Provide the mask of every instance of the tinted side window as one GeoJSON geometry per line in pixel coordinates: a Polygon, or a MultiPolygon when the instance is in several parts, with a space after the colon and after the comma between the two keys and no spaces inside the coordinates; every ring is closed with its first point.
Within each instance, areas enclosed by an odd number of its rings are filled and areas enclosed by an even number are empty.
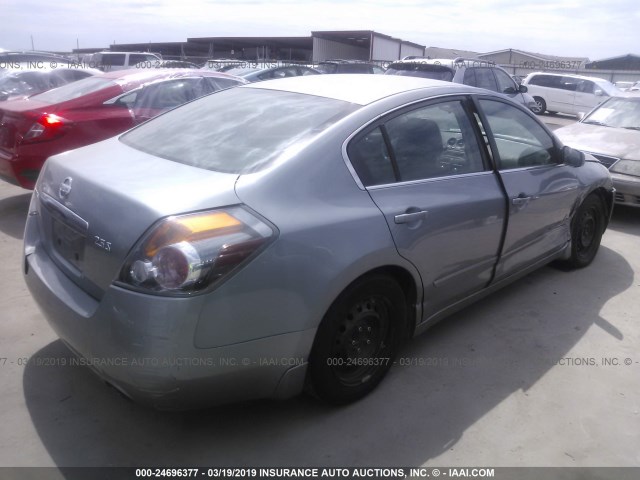
{"type": "Polygon", "coordinates": [[[348,156],[360,179],[365,186],[369,186],[394,183],[396,180],[390,156],[380,126],[352,142],[348,148],[348,156]]]}
{"type": "Polygon", "coordinates": [[[485,170],[479,146],[470,121],[460,101],[449,101],[412,110],[394,117],[382,125],[353,140],[347,150],[350,160],[363,184],[369,186],[424,179],[460,174],[478,172],[485,170]]]}
{"type": "Polygon", "coordinates": [[[535,85],[554,88],[560,88],[561,78],[563,77],[548,75],[536,75],[531,78],[529,82],[530,85],[535,85]]]}
{"type": "MultiPolygon", "coordinates": [[[[143,54],[130,54],[129,57],[129,65],[132,66],[142,62],[155,62],[159,60],[155,57],[151,55],[143,54]]],[[[155,63],[152,64],[155,65],[155,63]]]]}
{"type": "Polygon", "coordinates": [[[215,91],[232,87],[236,86],[241,83],[232,79],[204,77],[205,80],[209,86],[209,91],[215,91]]]}
{"type": "Polygon", "coordinates": [[[546,86],[547,82],[548,84],[547,77],[543,75],[534,75],[529,79],[528,84],[533,85],[542,86],[546,86]]]}
{"type": "Polygon", "coordinates": [[[593,94],[595,90],[595,83],[591,81],[587,80],[582,80],[578,83],[576,91],[582,93],[586,93],[593,94]]]}
{"type": "Polygon", "coordinates": [[[498,92],[505,93],[508,89],[517,90],[517,88],[514,81],[508,74],[501,70],[496,68],[493,73],[495,75],[498,86],[498,92]]]}
{"type": "Polygon", "coordinates": [[[579,83],[583,81],[572,77],[567,77],[563,76],[561,79],[560,86],[563,90],[574,91],[576,91],[579,83]]]}
{"type": "Polygon", "coordinates": [[[476,68],[467,68],[464,73],[463,82],[464,84],[472,86],[476,86],[475,69],[476,68]]]}
{"type": "Polygon", "coordinates": [[[498,91],[496,81],[491,68],[475,68],[476,83],[476,87],[482,88],[494,91],[498,91]]]}
{"type": "Polygon", "coordinates": [[[539,125],[537,121],[516,107],[497,101],[482,99],[480,104],[486,116],[497,147],[499,159],[497,159],[499,169],[507,169],[552,164],[556,163],[555,150],[552,137],[539,125]]]}
{"type": "Polygon", "coordinates": [[[125,60],[126,54],[102,54],[101,64],[107,66],[125,66],[125,60]]]}
{"type": "Polygon", "coordinates": [[[338,73],[357,73],[368,74],[373,73],[371,66],[364,64],[343,64],[338,67],[338,73]]]}
{"type": "Polygon", "coordinates": [[[134,109],[144,108],[164,110],[169,109],[187,102],[205,94],[202,79],[182,79],[163,82],[148,86],[139,93],[136,99],[134,109]]]}

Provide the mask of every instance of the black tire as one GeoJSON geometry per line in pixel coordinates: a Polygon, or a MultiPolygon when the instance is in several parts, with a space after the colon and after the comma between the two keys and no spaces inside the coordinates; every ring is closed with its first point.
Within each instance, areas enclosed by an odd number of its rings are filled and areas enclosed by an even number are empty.
{"type": "Polygon", "coordinates": [[[592,262],[596,255],[604,232],[606,219],[602,202],[600,198],[595,194],[590,194],[580,206],[574,215],[571,225],[571,256],[568,261],[569,266],[573,268],[582,268],[587,266],[592,262]]]}
{"type": "Polygon", "coordinates": [[[546,102],[540,97],[535,96],[537,97],[533,97],[535,101],[535,106],[532,106],[531,109],[532,112],[537,115],[543,115],[546,110],[546,102]]]}
{"type": "Polygon", "coordinates": [[[391,278],[381,275],[372,275],[357,280],[338,297],[328,311],[319,326],[309,359],[309,381],[313,393],[323,400],[335,404],[344,404],[360,399],[374,389],[385,376],[392,364],[404,334],[407,322],[407,307],[404,293],[398,284],[391,278]]]}

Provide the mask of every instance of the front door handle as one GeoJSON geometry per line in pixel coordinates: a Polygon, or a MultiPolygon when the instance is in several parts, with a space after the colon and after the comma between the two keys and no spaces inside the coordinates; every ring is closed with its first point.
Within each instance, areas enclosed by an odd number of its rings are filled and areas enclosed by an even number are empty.
{"type": "Polygon", "coordinates": [[[415,222],[426,218],[428,211],[423,210],[421,211],[412,212],[396,215],[394,218],[394,222],[397,224],[402,224],[415,222]]]}
{"type": "Polygon", "coordinates": [[[517,197],[512,198],[512,204],[518,206],[523,205],[528,203],[532,198],[531,196],[526,196],[523,194],[521,194],[517,197]]]}

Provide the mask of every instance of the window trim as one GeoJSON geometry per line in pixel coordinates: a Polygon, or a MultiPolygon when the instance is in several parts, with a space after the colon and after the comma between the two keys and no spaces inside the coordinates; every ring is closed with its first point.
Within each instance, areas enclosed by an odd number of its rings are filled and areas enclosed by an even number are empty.
{"type": "Polygon", "coordinates": [[[548,127],[543,122],[539,122],[533,113],[520,105],[491,95],[481,94],[473,95],[474,106],[477,112],[488,139],[490,148],[494,171],[499,174],[506,172],[528,170],[561,166],[566,165],[562,162],[544,165],[535,165],[505,169],[499,169],[500,155],[495,141],[495,137],[487,118],[480,104],[480,100],[486,100],[499,102],[518,109],[526,114],[539,124],[552,140],[555,153],[558,158],[562,158],[560,151],[562,146],[559,141],[548,127]]]}
{"type": "MultiPolygon", "coordinates": [[[[459,93],[452,93],[440,95],[426,99],[420,99],[390,109],[376,116],[349,135],[342,145],[342,152],[343,160],[354,179],[359,189],[365,191],[377,187],[406,185],[456,177],[488,173],[493,174],[493,164],[484,147],[484,142],[478,128],[475,127],[476,121],[470,113],[470,106],[477,108],[473,99],[477,94],[459,93]],[[354,167],[348,154],[348,145],[358,137],[365,135],[389,121],[401,115],[417,109],[437,104],[456,100],[460,102],[466,115],[478,144],[484,170],[479,172],[463,173],[454,174],[437,177],[414,180],[401,181],[390,184],[368,186],[364,185],[354,167]]],[[[385,138],[385,144],[389,150],[388,139],[385,138]]]]}

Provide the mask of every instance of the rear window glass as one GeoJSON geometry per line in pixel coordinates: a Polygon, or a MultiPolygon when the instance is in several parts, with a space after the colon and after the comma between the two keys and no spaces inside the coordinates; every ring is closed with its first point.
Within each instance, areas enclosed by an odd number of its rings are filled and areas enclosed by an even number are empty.
{"type": "Polygon", "coordinates": [[[108,87],[115,86],[115,82],[109,79],[102,78],[90,77],[70,83],[55,89],[43,93],[33,97],[38,101],[48,103],[58,103],[71,100],[103,89],[108,87]]]}
{"type": "Polygon", "coordinates": [[[161,115],[120,137],[122,142],[136,149],[173,161],[213,171],[242,174],[261,170],[279,158],[308,141],[359,107],[344,101],[309,95],[271,90],[240,87],[226,90],[207,96],[161,115]]]}
{"type": "Polygon", "coordinates": [[[317,70],[323,73],[328,74],[332,74],[336,72],[338,67],[336,64],[326,63],[320,63],[314,68],[317,70]]]}
{"type": "Polygon", "coordinates": [[[389,75],[394,75],[409,76],[425,78],[444,81],[452,81],[455,72],[452,69],[442,66],[419,63],[407,63],[405,64],[391,64],[384,74],[389,75]]]}

